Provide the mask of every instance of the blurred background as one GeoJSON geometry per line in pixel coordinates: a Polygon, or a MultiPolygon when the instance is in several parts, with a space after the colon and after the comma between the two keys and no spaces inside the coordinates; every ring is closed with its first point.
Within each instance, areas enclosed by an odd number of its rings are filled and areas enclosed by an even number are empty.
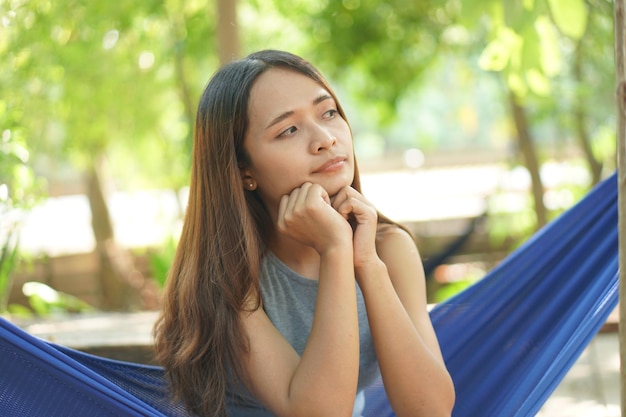
{"type": "Polygon", "coordinates": [[[429,302],[439,302],[476,281],[536,231],[578,201],[596,183],[616,170],[613,26],[613,1],[604,0],[390,0],[144,0],[140,2],[21,0],[0,0],[0,313],[18,317],[36,317],[87,311],[145,311],[158,309],[161,290],[176,244],[185,208],[196,103],[205,84],[221,64],[261,48],[285,49],[309,59],[329,78],[347,112],[353,131],[365,195],[386,215],[407,225],[414,233],[428,276],[429,302]]]}

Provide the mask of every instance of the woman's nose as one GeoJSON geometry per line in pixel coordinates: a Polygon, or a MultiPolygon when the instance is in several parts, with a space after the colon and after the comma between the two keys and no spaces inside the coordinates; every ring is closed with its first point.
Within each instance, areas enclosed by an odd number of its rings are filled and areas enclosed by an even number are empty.
{"type": "Polygon", "coordinates": [[[319,129],[313,133],[312,146],[312,151],[316,153],[332,148],[337,140],[335,136],[330,132],[324,129],[319,129]]]}

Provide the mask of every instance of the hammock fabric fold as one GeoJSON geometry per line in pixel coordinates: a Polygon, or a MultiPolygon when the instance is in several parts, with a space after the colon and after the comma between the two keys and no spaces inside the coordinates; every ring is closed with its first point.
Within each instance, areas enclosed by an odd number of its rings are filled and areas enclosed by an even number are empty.
{"type": "MultiPolygon", "coordinates": [[[[454,417],[493,416],[532,416],[536,414],[616,306],[618,299],[617,179],[614,174],[592,190],[584,199],[536,234],[476,284],[433,309],[431,315],[447,365],[455,383],[457,398],[454,417]]],[[[78,416],[155,416],[182,417],[189,416],[179,404],[170,403],[162,368],[116,361],[94,356],[44,341],[28,334],[5,320],[0,318],[0,416],[78,416]]],[[[366,409],[363,417],[394,416],[379,380],[366,391],[366,409]]]]}

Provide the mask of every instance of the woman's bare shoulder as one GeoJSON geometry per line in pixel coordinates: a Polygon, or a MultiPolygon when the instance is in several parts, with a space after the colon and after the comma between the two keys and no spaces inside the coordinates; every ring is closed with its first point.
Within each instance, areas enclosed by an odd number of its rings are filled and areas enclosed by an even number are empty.
{"type": "Polygon", "coordinates": [[[388,243],[393,241],[398,243],[402,242],[407,243],[414,245],[414,240],[412,235],[408,231],[396,224],[382,223],[378,225],[376,235],[377,243],[388,243]]]}
{"type": "Polygon", "coordinates": [[[413,268],[419,266],[421,261],[418,249],[415,241],[413,237],[408,231],[397,225],[391,224],[382,224],[378,226],[376,241],[376,249],[381,259],[388,267],[392,264],[398,266],[407,264],[413,268]]]}

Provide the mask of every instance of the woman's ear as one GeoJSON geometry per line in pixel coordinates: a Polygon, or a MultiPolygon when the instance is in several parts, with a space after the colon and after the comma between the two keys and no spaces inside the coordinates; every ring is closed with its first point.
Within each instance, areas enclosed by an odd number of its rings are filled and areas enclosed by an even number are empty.
{"type": "Polygon", "coordinates": [[[254,180],[251,175],[244,170],[241,170],[241,176],[243,187],[245,190],[252,191],[256,190],[257,186],[257,184],[254,180]]]}

